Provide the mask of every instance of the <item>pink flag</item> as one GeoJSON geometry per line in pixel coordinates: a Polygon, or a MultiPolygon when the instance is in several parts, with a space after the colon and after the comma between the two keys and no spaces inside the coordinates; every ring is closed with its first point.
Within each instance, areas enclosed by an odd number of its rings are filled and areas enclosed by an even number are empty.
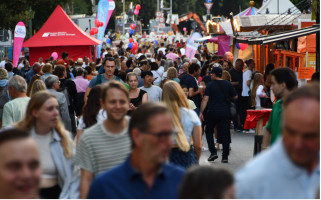
{"type": "Polygon", "coordinates": [[[17,67],[20,54],[23,42],[26,35],[26,31],[25,24],[21,21],[19,22],[18,22],[15,28],[14,35],[13,53],[13,63],[14,67],[17,67]]]}
{"type": "Polygon", "coordinates": [[[185,54],[190,60],[193,58],[196,53],[197,49],[199,45],[199,44],[194,42],[195,40],[200,38],[202,37],[200,33],[196,32],[194,32],[190,37],[187,42],[185,54]]]}
{"type": "Polygon", "coordinates": [[[108,24],[111,16],[115,8],[115,2],[112,0],[108,0],[109,5],[108,10],[108,14],[106,24],[106,28],[108,24]]]}

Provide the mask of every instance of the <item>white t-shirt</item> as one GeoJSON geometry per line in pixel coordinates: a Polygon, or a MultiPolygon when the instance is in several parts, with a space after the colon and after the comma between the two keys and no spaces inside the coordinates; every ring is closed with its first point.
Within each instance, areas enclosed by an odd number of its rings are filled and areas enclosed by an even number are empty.
{"type": "Polygon", "coordinates": [[[5,68],[6,61],[4,60],[0,62],[0,68],[5,68]]]}
{"type": "Polygon", "coordinates": [[[256,96],[255,98],[256,104],[255,108],[257,109],[261,108],[260,99],[261,98],[265,97],[266,94],[265,94],[263,85],[259,85],[256,91],[256,96]]]}
{"type": "MultiPolygon", "coordinates": [[[[96,117],[97,123],[100,122],[105,121],[103,120],[107,119],[107,112],[105,110],[101,109],[100,108],[99,112],[96,117]]],[[[80,120],[79,118],[79,123],[77,129],[79,130],[83,130],[87,127],[86,126],[83,120],[83,116],[81,116],[80,120]]]]}
{"type": "Polygon", "coordinates": [[[155,70],[150,71],[153,73],[153,77],[156,78],[154,82],[154,85],[159,85],[159,81],[160,82],[164,72],[164,67],[162,66],[157,69],[159,70],[153,71],[155,70]]]}
{"type": "Polygon", "coordinates": [[[161,101],[162,93],[162,89],[160,87],[153,85],[150,86],[152,87],[147,88],[143,86],[139,88],[147,92],[148,96],[148,102],[159,102],[161,101]]]}
{"type": "Polygon", "coordinates": [[[165,50],[167,49],[163,47],[162,47],[158,49],[158,54],[161,50],[165,56],[166,53],[165,50]]]}
{"type": "Polygon", "coordinates": [[[243,72],[243,81],[242,92],[242,96],[249,96],[248,91],[249,93],[249,86],[247,85],[247,81],[250,80],[251,80],[252,72],[251,70],[245,70],[247,71],[243,72]]]}

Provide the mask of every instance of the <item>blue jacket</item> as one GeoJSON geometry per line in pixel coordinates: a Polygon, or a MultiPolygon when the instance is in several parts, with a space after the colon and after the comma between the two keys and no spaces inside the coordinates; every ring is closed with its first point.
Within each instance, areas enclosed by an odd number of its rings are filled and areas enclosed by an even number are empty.
{"type": "MultiPolygon", "coordinates": [[[[79,199],[80,197],[80,169],[72,164],[72,158],[66,158],[64,154],[64,151],[61,145],[61,138],[57,131],[55,129],[53,132],[53,138],[50,144],[50,149],[53,160],[57,168],[58,174],[58,184],[61,189],[61,192],[59,196],[60,199],[79,199]]],[[[69,133],[67,131],[66,134],[70,140],[71,145],[73,143],[69,133]]],[[[72,152],[74,153],[75,146],[72,145],[72,152]]],[[[34,129],[32,129],[31,134],[35,134],[34,129]]]]}

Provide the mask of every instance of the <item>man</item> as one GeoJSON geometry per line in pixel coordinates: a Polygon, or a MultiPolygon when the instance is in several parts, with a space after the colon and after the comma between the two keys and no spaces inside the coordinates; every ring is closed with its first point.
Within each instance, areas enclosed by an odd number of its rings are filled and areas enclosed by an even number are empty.
{"type": "MultiPolygon", "coordinates": [[[[252,74],[255,67],[255,63],[253,59],[249,59],[247,62],[247,69],[243,72],[242,85],[242,92],[240,97],[239,95],[239,102],[241,110],[240,111],[242,116],[246,118],[246,110],[250,108],[251,106],[251,99],[249,95],[252,74]]],[[[247,131],[250,133],[254,133],[254,131],[252,130],[247,131]]],[[[245,122],[244,120],[243,125],[245,122]]]]}
{"type": "Polygon", "coordinates": [[[123,84],[118,81],[111,81],[102,86],[100,103],[102,108],[108,113],[108,118],[102,122],[94,125],[84,131],[77,146],[77,150],[74,161],[81,169],[81,198],[86,198],[88,193],[90,184],[95,177],[117,165],[122,164],[128,156],[130,152],[130,140],[128,132],[129,119],[126,115],[129,109],[129,96],[128,91],[123,84]]]}
{"type": "Polygon", "coordinates": [[[283,108],[282,137],[268,150],[259,155],[253,160],[248,163],[244,168],[237,172],[235,177],[236,181],[236,198],[257,199],[261,198],[264,199],[312,199],[317,198],[317,194],[320,184],[320,88],[317,83],[312,85],[304,86],[288,95],[284,101],[283,108]]]}
{"type": "Polygon", "coordinates": [[[166,59],[172,59],[173,61],[173,63],[176,59],[177,57],[178,59],[178,55],[174,53],[174,49],[172,47],[171,49],[170,47],[169,52],[170,53],[166,54],[166,59]]]}
{"type": "Polygon", "coordinates": [[[139,88],[147,92],[148,96],[148,101],[151,102],[160,102],[161,100],[162,94],[162,90],[160,87],[153,85],[154,78],[153,77],[153,73],[150,71],[142,71],[141,73],[141,77],[144,82],[144,86],[143,86],[139,88]]]}
{"type": "Polygon", "coordinates": [[[0,199],[35,199],[39,198],[38,191],[39,186],[40,182],[40,178],[42,173],[40,166],[39,154],[36,143],[29,135],[29,133],[20,130],[14,129],[11,129],[0,132],[0,186],[0,199]]]}
{"type": "Polygon", "coordinates": [[[40,63],[36,62],[35,62],[31,70],[30,69],[26,75],[26,80],[28,85],[29,84],[33,76],[40,73],[41,69],[41,67],[40,63]]]}
{"type": "Polygon", "coordinates": [[[8,84],[8,91],[11,98],[11,101],[8,102],[4,105],[3,110],[2,123],[2,127],[5,127],[21,120],[25,115],[26,109],[30,99],[26,94],[27,90],[27,84],[25,80],[25,79],[20,76],[14,76],[9,79],[8,84]]]}
{"type": "Polygon", "coordinates": [[[161,46],[157,51],[158,55],[160,52],[161,50],[164,56],[166,54],[165,50],[166,50],[164,42],[163,42],[159,45],[161,46]]]}
{"type": "Polygon", "coordinates": [[[241,111],[241,105],[240,101],[242,94],[243,76],[243,72],[242,72],[244,65],[244,63],[242,59],[237,59],[235,63],[235,65],[229,72],[231,76],[232,82],[231,82],[237,92],[238,98],[235,102],[237,113],[236,117],[233,119],[234,129],[235,131],[239,131],[238,132],[243,130],[243,125],[245,121],[246,116],[247,115],[242,112],[241,111]],[[237,120],[240,119],[240,121],[237,120]]]}
{"type": "Polygon", "coordinates": [[[31,70],[29,61],[28,61],[26,58],[23,62],[24,67],[20,70],[20,73],[22,77],[26,79],[27,75],[27,73],[31,70]]]}
{"type": "Polygon", "coordinates": [[[55,95],[57,99],[59,106],[59,112],[61,120],[65,126],[65,127],[68,131],[72,132],[71,120],[70,118],[67,100],[65,96],[62,92],[58,92],[60,82],[58,77],[55,75],[51,75],[45,80],[45,84],[49,92],[55,95]]]}
{"type": "Polygon", "coordinates": [[[147,59],[145,59],[139,62],[139,64],[140,68],[142,72],[145,71],[149,71],[151,68],[147,59]]]}
{"type": "Polygon", "coordinates": [[[122,199],[173,199],[178,197],[178,187],[181,181],[184,171],[180,168],[166,163],[171,149],[173,138],[173,127],[170,114],[166,107],[160,104],[152,103],[146,103],[137,108],[134,112],[129,127],[129,131],[132,142],[132,153],[124,163],[103,174],[95,180],[91,186],[89,194],[87,198],[122,199]]]}
{"type": "Polygon", "coordinates": [[[224,60],[229,61],[227,62],[233,63],[234,58],[233,53],[232,53],[228,51],[229,52],[225,52],[224,56],[224,60]]]}
{"type": "Polygon", "coordinates": [[[5,65],[5,69],[7,70],[8,78],[6,79],[10,79],[13,75],[14,76],[13,68],[13,64],[11,62],[7,62],[5,65]]]}
{"type": "Polygon", "coordinates": [[[201,101],[202,99],[201,94],[203,91],[203,89],[198,87],[198,82],[196,78],[199,76],[200,72],[200,67],[198,64],[194,63],[192,63],[188,68],[188,74],[185,75],[181,80],[180,84],[182,85],[186,85],[188,88],[189,92],[188,96],[195,104],[199,112],[201,101]]]}
{"type": "Polygon", "coordinates": [[[89,66],[89,57],[85,56],[84,59],[84,63],[82,64],[82,68],[87,68],[85,67],[89,66]]]}
{"type": "Polygon", "coordinates": [[[182,72],[178,77],[180,80],[181,81],[184,76],[188,73],[189,62],[184,62],[186,63],[183,63],[181,67],[182,71],[182,72]]]}
{"type": "Polygon", "coordinates": [[[87,97],[92,87],[93,87],[96,85],[104,83],[112,80],[116,80],[121,82],[122,83],[124,82],[118,77],[114,75],[115,70],[116,68],[116,64],[114,58],[110,57],[107,57],[102,64],[102,67],[103,65],[105,71],[104,74],[100,74],[93,78],[92,79],[89,84],[85,94],[85,104],[87,101],[87,97]]]}
{"type": "Polygon", "coordinates": [[[121,62],[120,71],[126,73],[127,69],[128,69],[126,63],[126,61],[124,60],[122,61],[121,62]]]}
{"type": "Polygon", "coordinates": [[[281,133],[282,111],[282,104],[283,98],[285,98],[289,93],[291,91],[297,88],[297,79],[294,71],[287,67],[285,67],[281,68],[275,69],[271,71],[271,88],[274,94],[277,99],[276,103],[273,105],[272,112],[270,115],[268,122],[265,128],[263,142],[263,148],[265,148],[273,144],[281,133]]]}

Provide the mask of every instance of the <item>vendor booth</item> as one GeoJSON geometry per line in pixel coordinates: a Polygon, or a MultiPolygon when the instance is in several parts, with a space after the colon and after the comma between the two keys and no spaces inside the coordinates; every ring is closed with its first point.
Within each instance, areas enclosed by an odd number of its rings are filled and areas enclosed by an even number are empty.
{"type": "Polygon", "coordinates": [[[23,47],[29,47],[29,51],[30,65],[38,61],[39,57],[46,59],[50,57],[53,52],[57,52],[60,58],[62,52],[66,52],[69,54],[69,58],[76,60],[85,56],[87,56],[92,59],[94,58],[94,50],[93,45],[97,45],[102,42],[93,37],[87,34],[83,31],[73,22],[59,5],[58,5],[54,11],[45,23],[37,33],[23,44],[23,47]]]}

